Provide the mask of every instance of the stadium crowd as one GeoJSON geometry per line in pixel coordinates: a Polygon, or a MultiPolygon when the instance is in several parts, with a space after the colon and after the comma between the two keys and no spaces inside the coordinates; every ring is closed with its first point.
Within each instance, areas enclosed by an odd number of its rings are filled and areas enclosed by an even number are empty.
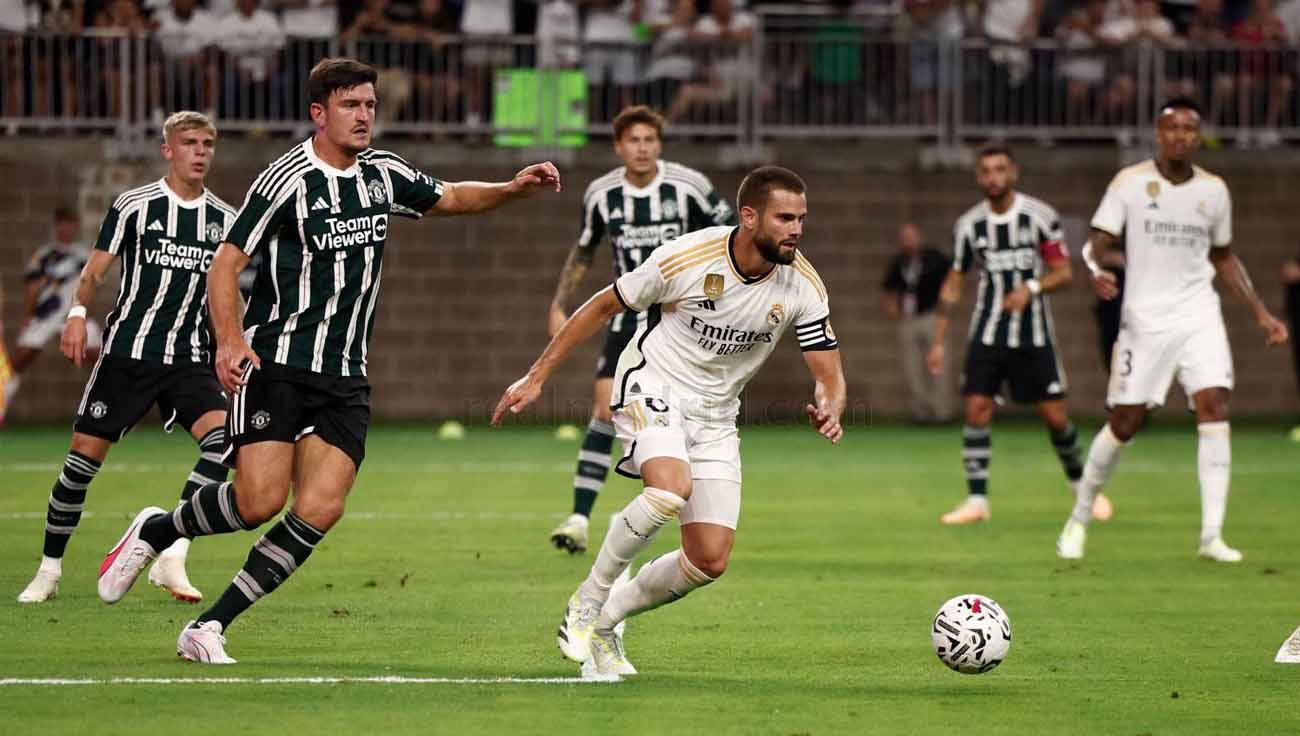
{"type": "Polygon", "coordinates": [[[122,75],[148,80],[147,107],[154,117],[184,106],[215,112],[223,119],[293,118],[299,106],[287,100],[315,59],[340,48],[381,68],[380,90],[389,119],[477,125],[489,118],[492,71],[507,67],[581,69],[587,86],[591,121],[596,124],[631,102],[646,102],[664,109],[670,122],[725,120],[754,94],[773,121],[797,124],[934,124],[941,96],[955,85],[971,85],[970,110],[996,99],[996,111],[976,117],[993,122],[1066,126],[1132,125],[1136,107],[1160,96],[1179,93],[1201,100],[1211,124],[1248,131],[1232,136],[1242,146],[1280,143],[1279,129],[1296,125],[1294,90],[1300,39],[1300,0],[1075,0],[844,0],[829,4],[777,5],[741,0],[298,0],[0,0],[0,118],[119,117],[125,104],[122,75]],[[1143,51],[1159,50],[1159,68],[1147,70],[1143,51]],[[957,63],[945,62],[947,45],[960,49],[957,63]],[[138,54],[122,37],[148,40],[138,54]],[[968,75],[957,83],[944,66],[968,75]]]}

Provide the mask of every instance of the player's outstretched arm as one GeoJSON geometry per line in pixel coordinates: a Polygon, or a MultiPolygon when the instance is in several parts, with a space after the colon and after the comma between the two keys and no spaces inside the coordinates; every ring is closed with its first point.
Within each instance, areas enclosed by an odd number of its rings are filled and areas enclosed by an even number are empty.
{"type": "Polygon", "coordinates": [[[525,376],[513,383],[504,393],[494,411],[491,424],[498,427],[507,413],[518,414],[539,397],[544,383],[558,366],[563,362],[576,346],[602,329],[609,319],[625,309],[614,292],[614,286],[609,286],[592,297],[566,321],[525,376]]]}
{"type": "Polygon", "coordinates": [[[260,360],[244,338],[241,323],[241,312],[242,300],[238,286],[238,275],[251,259],[241,248],[230,243],[223,243],[214,257],[207,276],[207,294],[217,351],[215,368],[218,380],[228,393],[235,394],[244,383],[244,363],[249,360],[255,368],[260,368],[260,360]]]}
{"type": "Polygon", "coordinates": [[[1258,295],[1244,266],[1228,246],[1210,248],[1210,258],[1218,276],[1241,302],[1248,306],[1253,312],[1261,329],[1265,332],[1267,345],[1284,344],[1288,338],[1288,330],[1285,324],[1272,315],[1258,295]]]}
{"type": "Polygon", "coordinates": [[[556,193],[562,190],[559,171],[550,161],[531,165],[516,174],[511,181],[496,183],[472,182],[444,182],[443,193],[431,211],[435,215],[448,216],[479,213],[493,209],[513,200],[528,197],[546,189],[553,189],[556,193]]]}
{"type": "Polygon", "coordinates": [[[87,306],[92,303],[99,287],[103,284],[116,256],[106,251],[95,249],[91,254],[81,273],[76,294],[61,336],[60,347],[63,355],[80,367],[84,361],[87,336],[86,320],[87,306]]]}
{"type": "Polygon", "coordinates": [[[815,381],[814,394],[815,404],[806,404],[805,411],[813,428],[833,444],[837,444],[843,436],[843,429],[840,422],[846,403],[846,386],[839,349],[833,350],[810,350],[803,353],[806,362],[815,381]]]}
{"type": "Polygon", "coordinates": [[[1092,228],[1089,240],[1082,252],[1083,258],[1091,273],[1093,289],[1100,299],[1108,301],[1114,299],[1119,295],[1118,282],[1114,273],[1106,269],[1102,264],[1110,263],[1115,258],[1114,252],[1118,247],[1118,236],[1097,228],[1092,228]]]}
{"type": "Polygon", "coordinates": [[[934,339],[926,357],[927,367],[934,376],[941,376],[945,349],[945,338],[952,312],[960,302],[962,293],[964,273],[953,269],[947,275],[941,289],[939,299],[935,306],[936,317],[934,339]]]}
{"type": "Polygon", "coordinates": [[[593,260],[593,249],[584,248],[579,244],[575,244],[565,262],[548,314],[548,337],[553,338],[567,319],[568,306],[587,272],[593,260]]]}

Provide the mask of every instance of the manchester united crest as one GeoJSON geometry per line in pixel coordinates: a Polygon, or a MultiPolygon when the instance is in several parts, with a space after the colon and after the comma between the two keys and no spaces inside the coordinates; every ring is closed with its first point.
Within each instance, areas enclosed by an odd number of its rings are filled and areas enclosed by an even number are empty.
{"type": "Polygon", "coordinates": [[[381,204],[385,202],[386,198],[386,192],[383,183],[379,180],[371,180],[367,185],[370,197],[375,204],[381,204]]]}
{"type": "Polygon", "coordinates": [[[206,227],[206,236],[208,241],[215,244],[220,242],[222,235],[222,228],[220,224],[216,223],[209,223],[206,227]]]}
{"type": "Polygon", "coordinates": [[[703,288],[705,296],[710,299],[716,299],[722,295],[724,290],[724,280],[722,275],[718,274],[708,274],[705,278],[703,288]]]}

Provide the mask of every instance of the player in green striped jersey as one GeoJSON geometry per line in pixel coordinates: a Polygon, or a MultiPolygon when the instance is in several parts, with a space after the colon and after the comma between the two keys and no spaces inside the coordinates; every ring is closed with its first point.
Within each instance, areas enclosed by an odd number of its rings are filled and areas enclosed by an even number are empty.
{"type": "MultiPolygon", "coordinates": [[[[37,575],[17,599],[23,603],[39,603],[56,595],[65,548],[81,517],[87,489],[110,449],[156,404],[169,432],[176,423],[186,428],[200,444],[200,458],[181,491],[184,502],[202,485],[223,481],[228,474],[220,459],[225,445],[226,400],[211,369],[212,343],[208,329],[205,275],[236,211],[204,187],[204,178],[212,163],[217,132],[209,119],[196,112],[178,112],[164,122],[162,152],[170,167],[165,178],[121,194],[109,209],[78,288],[62,334],[61,346],[64,354],[81,367],[87,349],[87,307],[116,260],[122,260],[122,280],[116,307],[108,318],[103,345],[78,408],[71,448],[49,498],[43,556],[37,575]]],[[[182,601],[197,602],[203,595],[189,583],[184,566],[188,540],[176,540],[151,570],[149,580],[182,601]]]]}
{"type": "MultiPolygon", "coordinates": [[[[567,318],[567,310],[599,247],[607,240],[611,244],[615,278],[635,269],[662,243],[706,227],[736,224],[736,213],[702,173],[662,158],[663,117],[647,106],[635,106],[624,109],[612,123],[615,153],[625,164],[592,181],[584,194],[581,233],[566,262],[549,313],[549,333],[552,338],[567,318]]],[[[575,554],[586,550],[591,510],[608,474],[615,431],[610,406],[614,372],[620,355],[632,338],[644,316],[628,310],[615,316],[609,323],[604,347],[597,363],[591,419],[578,456],[573,485],[572,514],[550,533],[551,544],[575,554]]]]}
{"type": "Polygon", "coordinates": [[[104,563],[122,595],[145,561],[177,539],[251,529],[279,514],[293,489],[291,508],[254,546],[240,572],[215,604],[182,630],[176,648],[184,658],[209,663],[231,663],[222,636],[231,621],[298,569],[344,512],[345,500],[363,460],[370,411],[366,361],[390,216],[476,214],[549,188],[560,190],[559,173],[551,163],[530,165],[506,183],[444,182],[427,176],[396,155],[370,148],[376,105],[374,68],[350,59],[324,59],[312,69],[307,88],[315,134],[270,165],[255,181],[215,260],[208,283],[217,348],[217,376],[234,395],[229,424],[237,481],[206,485],[171,514],[155,508],[150,519],[128,530],[121,548],[104,563]],[[265,253],[240,330],[238,274],[259,250],[265,253]]]}

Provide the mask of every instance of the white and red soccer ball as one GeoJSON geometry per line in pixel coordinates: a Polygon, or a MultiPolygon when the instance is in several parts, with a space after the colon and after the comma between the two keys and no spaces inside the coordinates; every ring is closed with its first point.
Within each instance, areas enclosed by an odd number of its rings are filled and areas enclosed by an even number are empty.
{"type": "Polygon", "coordinates": [[[990,671],[1001,663],[1009,651],[1011,640],[1011,626],[1005,611],[992,599],[975,593],[953,597],[941,606],[934,619],[932,627],[932,638],[936,654],[951,669],[964,674],[978,674],[990,671]]]}

